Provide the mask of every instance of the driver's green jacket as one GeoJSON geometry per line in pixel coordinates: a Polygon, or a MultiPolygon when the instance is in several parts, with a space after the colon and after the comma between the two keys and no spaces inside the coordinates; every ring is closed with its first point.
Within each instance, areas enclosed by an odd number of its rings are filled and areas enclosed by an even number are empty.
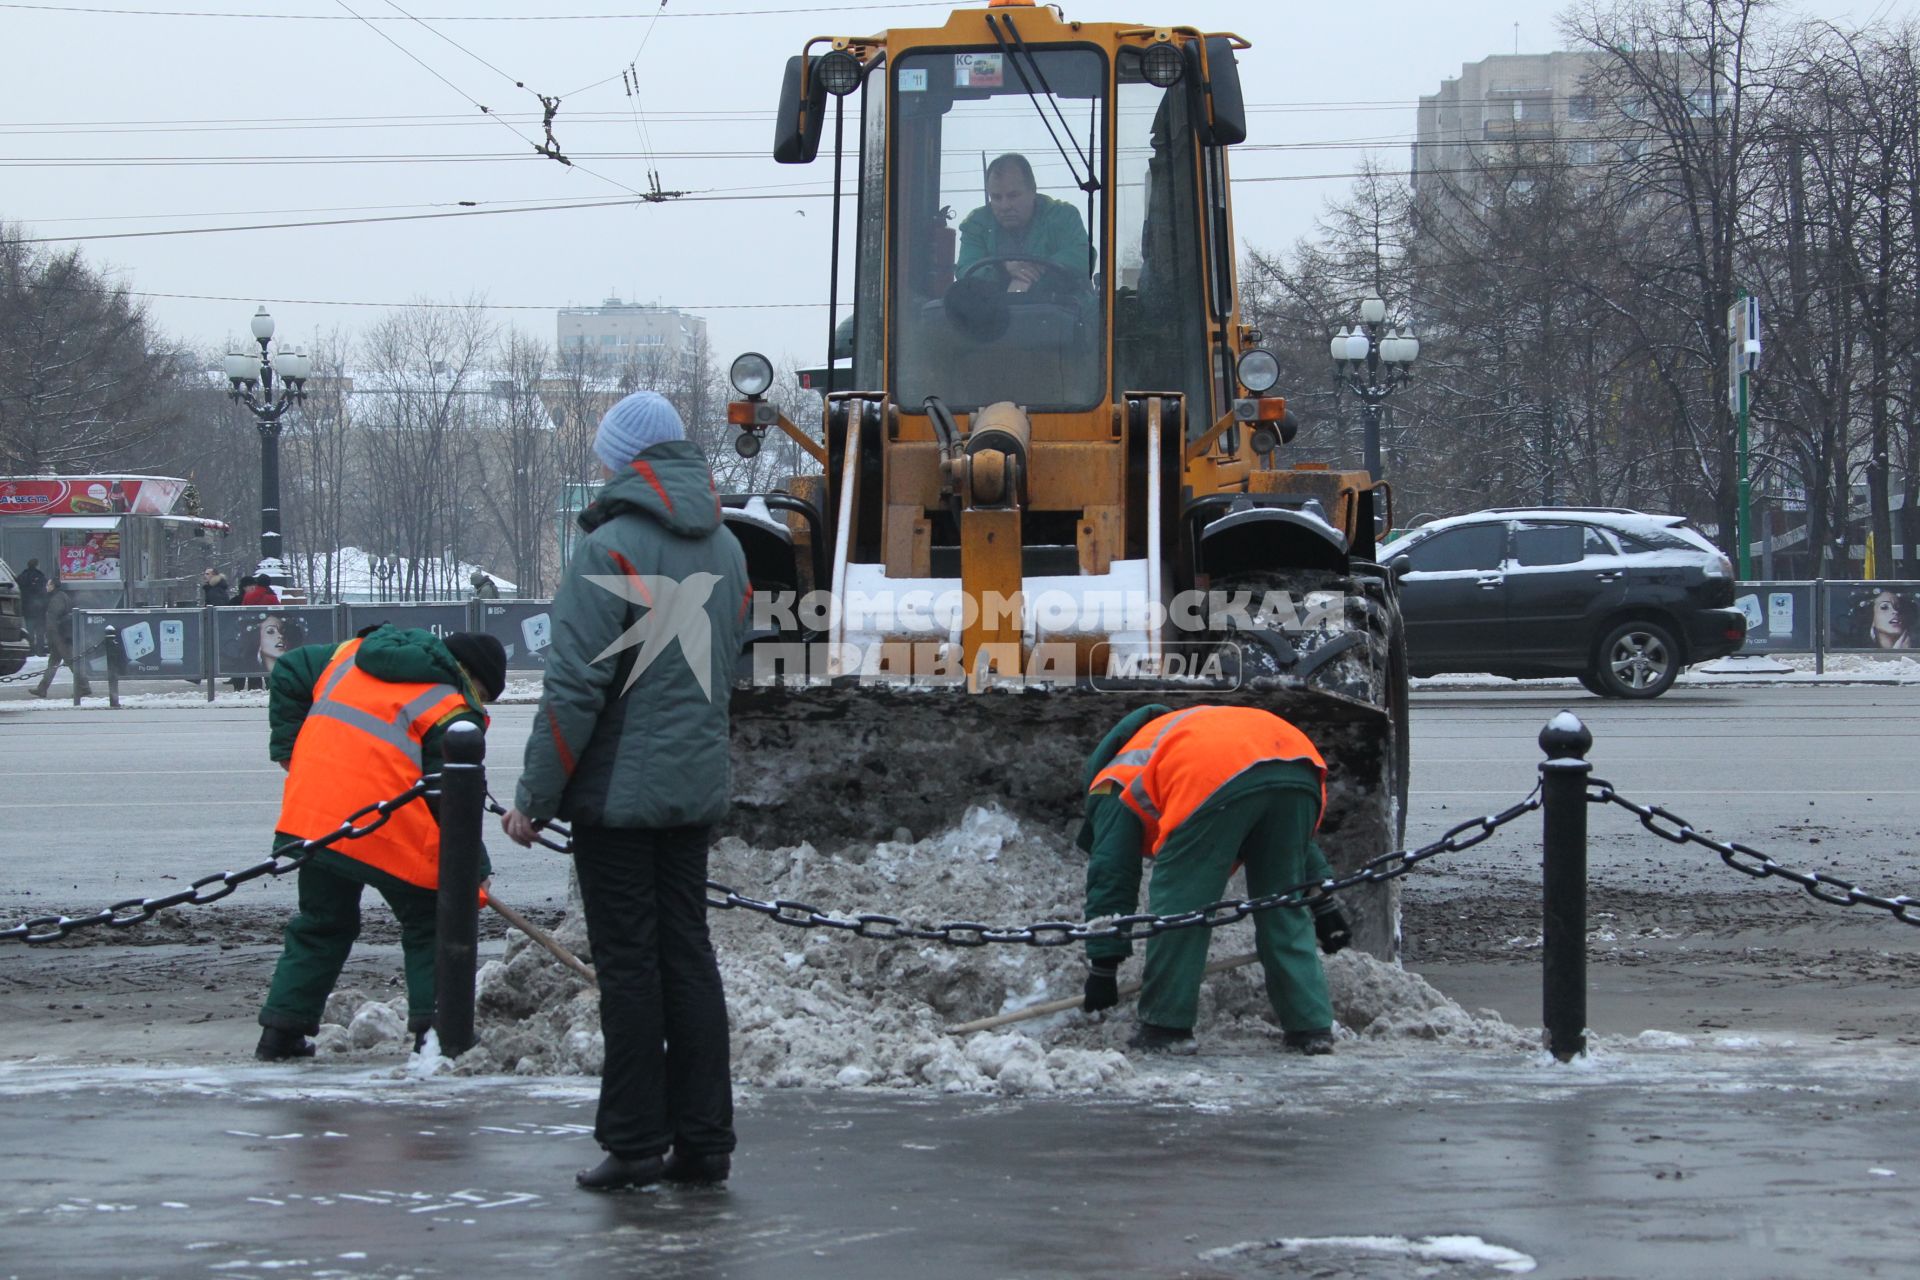
{"type": "Polygon", "coordinates": [[[1051,262],[1068,271],[1074,279],[1085,280],[1089,273],[1089,239],[1081,213],[1069,203],[1037,193],[1032,217],[1022,233],[1010,232],[1000,225],[988,206],[983,205],[972,212],[960,223],[960,245],[955,266],[958,273],[986,258],[1008,256],[1030,258],[1051,262]]]}

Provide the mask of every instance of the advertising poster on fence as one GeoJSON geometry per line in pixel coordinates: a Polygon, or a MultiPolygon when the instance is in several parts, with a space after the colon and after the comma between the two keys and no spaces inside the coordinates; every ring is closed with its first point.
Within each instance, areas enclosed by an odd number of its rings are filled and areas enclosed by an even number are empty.
{"type": "MultiPolygon", "coordinates": [[[[101,640],[108,625],[115,627],[125,661],[121,671],[127,679],[202,679],[202,611],[195,609],[143,610],[136,612],[110,612],[82,611],[82,645],[90,652],[101,640]]],[[[92,660],[88,671],[97,677],[106,673],[105,654],[92,660]]]]}
{"type": "Polygon", "coordinates": [[[267,675],[282,654],[306,644],[336,643],[340,638],[336,631],[336,611],[330,607],[271,607],[263,608],[222,608],[215,610],[218,674],[225,676],[267,675]]]}
{"type": "Polygon", "coordinates": [[[347,635],[353,635],[370,626],[381,624],[425,630],[440,638],[469,628],[467,605],[463,603],[357,603],[349,605],[347,635]]]}
{"type": "Polygon", "coordinates": [[[482,630],[500,640],[506,648],[509,670],[536,671],[544,669],[545,654],[552,642],[551,601],[526,601],[503,603],[486,602],[482,607],[482,630]]]}
{"type": "Polygon", "coordinates": [[[1746,639],[1739,652],[1743,654],[1772,653],[1813,653],[1815,646],[1815,588],[1812,582],[1760,582],[1740,583],[1734,604],[1745,614],[1747,625],[1746,639]]]}
{"type": "Polygon", "coordinates": [[[1827,648],[1832,651],[1875,652],[1920,649],[1920,581],[1880,581],[1862,582],[1827,582],[1827,648]]]}

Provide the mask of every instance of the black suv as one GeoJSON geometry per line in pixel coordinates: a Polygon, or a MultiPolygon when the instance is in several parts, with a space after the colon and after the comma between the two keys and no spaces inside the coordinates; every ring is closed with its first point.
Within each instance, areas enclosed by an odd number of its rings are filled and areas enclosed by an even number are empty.
{"type": "Polygon", "coordinates": [[[1412,674],[1483,672],[1517,678],[1575,675],[1595,695],[1653,699],[1666,691],[1684,666],[1731,654],[1745,641],[1745,616],[1733,606],[1734,582],[1729,559],[1681,518],[1610,508],[1512,508],[1437,520],[1383,546],[1382,553],[1397,574],[1412,674]]]}

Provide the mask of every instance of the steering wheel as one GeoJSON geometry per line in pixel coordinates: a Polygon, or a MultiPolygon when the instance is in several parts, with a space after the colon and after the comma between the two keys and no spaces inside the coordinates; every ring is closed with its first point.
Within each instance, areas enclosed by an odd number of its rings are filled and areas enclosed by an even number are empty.
{"type": "MultiPolygon", "coordinates": [[[[1002,267],[1007,263],[1021,262],[1030,263],[1040,267],[1042,280],[1053,280],[1058,293],[1070,296],[1081,294],[1090,290],[1087,281],[1075,275],[1072,271],[1049,259],[1025,255],[993,255],[976,260],[960,271],[958,279],[964,281],[985,273],[984,269],[1002,267]]],[[[1040,299],[1037,280],[1035,286],[1021,294],[1010,294],[1010,297],[1036,301],[1040,299]]]]}

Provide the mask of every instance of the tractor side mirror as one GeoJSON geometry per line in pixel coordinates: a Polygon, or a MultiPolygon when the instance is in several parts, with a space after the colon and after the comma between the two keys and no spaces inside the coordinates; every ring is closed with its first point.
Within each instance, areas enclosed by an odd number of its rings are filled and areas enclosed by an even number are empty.
{"type": "Polygon", "coordinates": [[[824,80],[817,74],[819,58],[812,58],[805,101],[801,98],[802,55],[788,58],[776,120],[772,156],[778,164],[807,164],[814,160],[819,150],[827,96],[824,80]]]}
{"type": "Polygon", "coordinates": [[[1206,66],[1203,72],[1199,41],[1191,40],[1182,45],[1187,68],[1184,77],[1189,97],[1189,107],[1198,141],[1204,146],[1228,146],[1245,141],[1247,134],[1247,114],[1231,38],[1210,35],[1206,40],[1206,66]]]}

